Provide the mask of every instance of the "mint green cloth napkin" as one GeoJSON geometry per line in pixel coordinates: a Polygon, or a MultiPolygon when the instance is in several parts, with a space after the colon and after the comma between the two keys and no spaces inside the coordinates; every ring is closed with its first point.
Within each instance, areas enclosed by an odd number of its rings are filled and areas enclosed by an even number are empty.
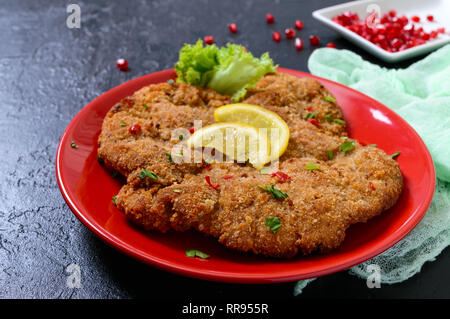
{"type": "MultiPolygon", "coordinates": [[[[341,83],[364,93],[379,101],[389,107],[401,116],[418,132],[430,151],[436,168],[437,182],[435,194],[431,205],[425,217],[415,229],[404,239],[382,254],[350,269],[350,273],[366,279],[371,273],[366,271],[368,265],[375,264],[379,266],[381,271],[381,283],[395,283],[403,281],[418,273],[425,262],[434,260],[439,253],[450,244],[450,45],[447,45],[405,69],[388,69],[369,63],[351,51],[326,48],[318,49],[312,54],[308,62],[308,66],[312,74],[341,83]]],[[[296,287],[293,294],[299,294],[309,281],[300,281],[296,287]]]]}

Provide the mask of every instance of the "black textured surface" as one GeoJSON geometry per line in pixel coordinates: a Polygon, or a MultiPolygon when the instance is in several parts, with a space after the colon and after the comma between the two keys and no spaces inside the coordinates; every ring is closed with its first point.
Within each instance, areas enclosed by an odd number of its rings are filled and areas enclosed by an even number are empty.
{"type": "MultiPolygon", "coordinates": [[[[82,21],[81,29],[67,29],[66,24],[66,1],[9,1],[0,2],[0,151],[2,155],[0,164],[0,298],[96,298],[207,299],[292,299],[294,283],[267,285],[237,285],[216,283],[185,278],[152,268],[128,257],[106,245],[81,224],[71,212],[60,194],[55,177],[54,160],[58,141],[65,128],[82,107],[100,94],[132,78],[156,71],[172,67],[182,44],[210,34],[214,35],[218,44],[229,42],[241,43],[257,55],[267,50],[280,66],[306,71],[307,59],[311,52],[308,42],[302,52],[296,52],[292,41],[272,42],[270,30],[277,29],[281,31],[299,17],[306,23],[301,35],[305,41],[310,33],[319,35],[323,44],[333,40],[339,48],[348,48],[368,56],[312,19],[311,11],[340,1],[176,1],[172,0],[144,1],[70,1],[80,5],[82,21]],[[72,263],[79,265],[81,270],[81,289],[66,288],[66,267],[72,263]],[[114,61],[120,57],[128,59],[131,70],[127,73],[117,71],[114,61]],[[228,22],[237,22],[240,32],[233,36],[226,27],[228,22]],[[269,26],[265,22],[265,15],[268,11],[276,16],[276,24],[269,26]]],[[[299,298],[317,297],[366,298],[450,298],[449,250],[445,250],[435,262],[426,264],[422,272],[404,283],[375,289],[368,289],[364,281],[342,272],[322,278],[312,283],[299,298]]],[[[408,61],[397,66],[406,66],[413,61],[408,61]]]]}

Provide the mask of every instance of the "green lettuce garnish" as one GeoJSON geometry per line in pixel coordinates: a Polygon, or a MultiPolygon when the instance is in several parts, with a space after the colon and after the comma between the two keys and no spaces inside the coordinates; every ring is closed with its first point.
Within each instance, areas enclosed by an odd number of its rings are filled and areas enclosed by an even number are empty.
{"type": "Polygon", "coordinates": [[[196,44],[192,45],[186,44],[180,51],[179,56],[179,60],[175,65],[175,70],[178,76],[176,82],[186,83],[202,87],[208,87],[222,94],[226,94],[231,96],[233,101],[238,101],[244,97],[248,88],[253,88],[258,80],[266,74],[275,72],[277,67],[267,53],[262,54],[260,58],[256,58],[241,45],[232,44],[228,44],[224,47],[218,48],[215,44],[203,46],[202,40],[198,40],[196,44]]]}

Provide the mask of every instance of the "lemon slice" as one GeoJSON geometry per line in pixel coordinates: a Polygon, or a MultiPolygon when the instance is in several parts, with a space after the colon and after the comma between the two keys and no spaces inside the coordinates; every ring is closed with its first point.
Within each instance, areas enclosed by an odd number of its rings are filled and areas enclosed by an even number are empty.
{"type": "Polygon", "coordinates": [[[227,161],[235,161],[243,163],[248,160],[255,168],[260,169],[265,163],[269,162],[270,143],[265,132],[253,126],[247,124],[232,122],[222,122],[203,127],[195,132],[187,141],[187,146],[193,148],[213,148],[227,156],[227,161]]]}
{"type": "Polygon", "coordinates": [[[268,136],[271,147],[269,154],[269,162],[278,158],[285,152],[288,145],[289,139],[289,129],[286,123],[279,115],[260,106],[241,103],[236,104],[230,104],[217,108],[214,113],[214,117],[217,122],[238,122],[247,124],[259,128],[267,128],[268,132],[268,136]]]}

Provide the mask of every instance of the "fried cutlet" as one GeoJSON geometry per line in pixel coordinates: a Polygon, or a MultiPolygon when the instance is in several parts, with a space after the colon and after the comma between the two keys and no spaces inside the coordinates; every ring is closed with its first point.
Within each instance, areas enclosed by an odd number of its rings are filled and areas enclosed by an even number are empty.
{"type": "Polygon", "coordinates": [[[127,177],[127,184],[123,186],[116,198],[117,207],[133,221],[147,230],[171,231],[185,231],[191,228],[216,238],[227,247],[240,251],[277,257],[293,257],[300,250],[304,255],[316,251],[326,252],[339,246],[345,238],[345,231],[352,224],[366,221],[394,205],[402,191],[402,176],[397,163],[381,150],[354,142],[355,148],[347,152],[341,152],[340,145],[348,140],[344,124],[329,119],[343,120],[343,113],[336,104],[323,97],[332,96],[318,81],[307,78],[300,79],[289,75],[276,73],[263,77],[247,95],[244,103],[259,105],[277,113],[286,121],[290,130],[289,146],[279,161],[279,170],[291,177],[285,183],[275,176],[261,174],[251,166],[234,163],[214,163],[206,167],[201,163],[174,163],[167,160],[167,155],[180,139],[173,131],[178,128],[191,129],[195,120],[203,120],[203,126],[214,123],[213,114],[215,108],[230,103],[230,99],[211,90],[175,83],[163,83],[144,87],[112,108],[105,118],[99,138],[98,154],[108,168],[116,170],[127,177]],[[256,185],[272,185],[290,197],[286,199],[278,199],[256,185]],[[266,224],[266,218],[280,217],[281,226],[275,233],[266,224]],[[137,123],[143,128],[139,134],[129,133],[129,126],[137,123]],[[159,178],[141,178],[142,169],[154,172],[159,178]],[[312,109],[320,125],[315,125],[306,120],[312,109]],[[220,187],[214,188],[205,182],[206,175],[220,187]],[[311,163],[321,168],[314,170],[305,169],[311,163]]]}

